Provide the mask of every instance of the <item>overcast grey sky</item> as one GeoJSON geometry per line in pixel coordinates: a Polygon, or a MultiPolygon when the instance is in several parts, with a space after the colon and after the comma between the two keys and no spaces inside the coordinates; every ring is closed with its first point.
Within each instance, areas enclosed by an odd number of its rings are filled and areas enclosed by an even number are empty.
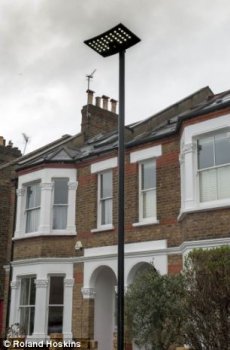
{"type": "Polygon", "coordinates": [[[22,131],[31,138],[27,151],[33,150],[66,134],[74,134],[80,131],[81,117],[81,108],[86,102],[86,92],[87,86],[86,75],[97,68],[91,87],[99,97],[104,94],[113,98],[118,99],[118,56],[103,58],[88,48],[83,41],[108,29],[121,22],[141,38],[142,42],[128,50],[126,56],[126,124],[143,119],[207,85],[216,93],[230,89],[230,47],[229,43],[230,25],[230,0],[0,0],[0,133],[7,141],[11,140],[22,150],[24,145],[22,131]]]}

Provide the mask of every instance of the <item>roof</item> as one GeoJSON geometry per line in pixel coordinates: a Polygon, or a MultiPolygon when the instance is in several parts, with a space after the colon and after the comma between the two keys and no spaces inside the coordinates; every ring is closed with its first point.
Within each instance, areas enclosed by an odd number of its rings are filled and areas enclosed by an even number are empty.
{"type": "MultiPolygon", "coordinates": [[[[89,158],[117,149],[118,145],[118,131],[115,130],[105,134],[101,133],[89,139],[80,145],[76,145],[75,141],[79,134],[73,136],[67,135],[31,153],[17,159],[17,168],[22,169],[44,163],[55,163],[59,162],[66,163],[76,163],[89,158]]],[[[183,120],[197,116],[201,114],[208,113],[218,109],[222,109],[230,105],[230,90],[216,95],[215,96],[208,87],[208,96],[201,102],[181,113],[172,113],[172,117],[163,121],[150,128],[147,127],[143,132],[142,124],[148,123],[154,121],[154,118],[159,118],[159,115],[163,115],[169,110],[177,111],[178,108],[174,109],[175,105],[177,107],[178,103],[184,103],[185,99],[184,99],[156,114],[138,123],[131,124],[126,127],[126,131],[129,132],[126,144],[127,148],[140,144],[166,137],[175,134],[178,130],[183,120]],[[134,133],[132,128],[136,128],[139,132],[134,133]]]]}

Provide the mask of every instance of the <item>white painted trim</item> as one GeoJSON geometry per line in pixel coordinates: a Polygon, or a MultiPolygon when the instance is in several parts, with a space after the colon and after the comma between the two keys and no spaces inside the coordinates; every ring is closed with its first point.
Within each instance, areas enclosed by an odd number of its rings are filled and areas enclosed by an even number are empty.
{"type": "Polygon", "coordinates": [[[106,170],[111,169],[117,167],[117,157],[113,157],[115,158],[112,158],[101,161],[91,164],[91,173],[97,173],[106,170]]]}
{"type": "Polygon", "coordinates": [[[61,168],[44,168],[46,169],[39,170],[19,176],[17,206],[17,211],[16,228],[13,240],[24,238],[51,235],[76,235],[75,218],[76,211],[75,210],[77,181],[77,169],[61,168]],[[53,230],[52,227],[53,193],[53,178],[69,178],[68,195],[67,227],[66,230],[53,230]],[[25,212],[26,200],[25,189],[28,184],[36,181],[40,181],[42,189],[41,191],[40,214],[40,219],[38,231],[31,233],[25,233],[25,225],[26,217],[25,212]]]}
{"type": "Polygon", "coordinates": [[[131,225],[134,227],[144,226],[151,225],[159,224],[159,220],[155,219],[157,220],[151,220],[147,221],[147,220],[134,223],[131,225]]]}
{"type": "Polygon", "coordinates": [[[155,146],[144,149],[137,151],[131,152],[130,155],[130,163],[133,163],[148,159],[158,157],[162,155],[162,146],[160,145],[156,145],[158,146],[155,146]]]}
{"type": "Polygon", "coordinates": [[[72,326],[72,305],[73,275],[73,263],[70,261],[62,261],[65,259],[59,259],[59,261],[50,261],[46,259],[42,261],[37,259],[36,263],[34,259],[29,259],[22,262],[22,261],[15,264],[11,263],[13,267],[12,272],[12,279],[14,288],[12,288],[11,295],[10,320],[10,324],[17,322],[19,322],[19,311],[20,281],[24,276],[35,276],[37,281],[36,286],[36,303],[35,308],[34,331],[33,335],[28,337],[34,340],[39,339],[44,341],[47,337],[47,303],[49,292],[48,281],[50,275],[61,275],[65,276],[64,285],[64,307],[63,330],[64,338],[68,338],[73,335],[71,334],[72,326]]]}
{"type": "Polygon", "coordinates": [[[111,224],[107,224],[109,225],[104,225],[97,227],[99,228],[91,229],[92,234],[93,233],[105,231],[114,230],[114,226],[111,224]]]}

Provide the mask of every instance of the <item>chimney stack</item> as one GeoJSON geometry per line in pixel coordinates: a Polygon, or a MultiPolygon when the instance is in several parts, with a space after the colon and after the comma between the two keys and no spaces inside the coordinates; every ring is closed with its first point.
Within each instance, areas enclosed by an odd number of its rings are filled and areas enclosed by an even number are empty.
{"type": "Polygon", "coordinates": [[[108,103],[109,97],[108,97],[104,95],[102,97],[103,105],[103,109],[108,110],[108,103]]]}
{"type": "Polygon", "coordinates": [[[0,136],[0,146],[5,146],[5,138],[4,140],[3,136],[0,136]]]}
{"type": "Polygon", "coordinates": [[[96,99],[96,106],[100,108],[101,108],[101,97],[97,96],[96,99]]]}
{"type": "Polygon", "coordinates": [[[93,97],[94,91],[88,89],[86,92],[87,94],[87,104],[93,104],[93,97]]]}
{"type": "Polygon", "coordinates": [[[111,105],[111,112],[115,113],[116,115],[117,102],[118,101],[114,99],[110,99],[111,105]]]}

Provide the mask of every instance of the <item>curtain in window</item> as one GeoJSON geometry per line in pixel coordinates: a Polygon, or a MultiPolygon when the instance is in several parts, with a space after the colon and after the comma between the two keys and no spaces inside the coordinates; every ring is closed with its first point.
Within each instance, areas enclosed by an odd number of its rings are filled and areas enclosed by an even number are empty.
{"type": "Polygon", "coordinates": [[[111,224],[112,222],[112,199],[105,199],[107,200],[103,200],[101,204],[102,217],[101,220],[102,221],[101,223],[102,225],[111,224]]]}
{"type": "Polygon", "coordinates": [[[27,277],[21,279],[21,283],[20,304],[20,324],[25,332],[25,334],[30,335],[33,333],[34,324],[35,304],[35,277],[27,277]]]}
{"type": "Polygon", "coordinates": [[[200,196],[201,202],[210,201],[227,198],[230,198],[230,166],[225,166],[219,168],[202,171],[200,174],[200,196]]]}
{"type": "Polygon", "coordinates": [[[143,218],[149,218],[153,217],[153,215],[156,211],[156,190],[150,190],[142,193],[143,197],[143,218]]]}

